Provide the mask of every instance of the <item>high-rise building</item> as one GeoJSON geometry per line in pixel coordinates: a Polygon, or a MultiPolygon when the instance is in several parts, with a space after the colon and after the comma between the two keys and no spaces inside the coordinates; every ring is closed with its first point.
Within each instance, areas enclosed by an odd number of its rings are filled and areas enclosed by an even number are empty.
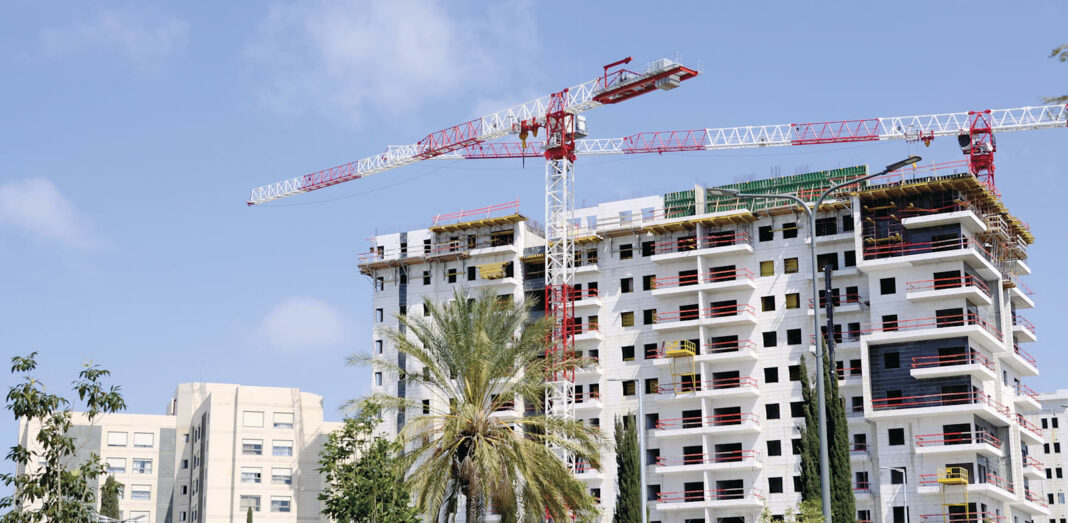
{"type": "Polygon", "coordinates": [[[1036,394],[1040,407],[1031,413],[1036,423],[1048,436],[1044,444],[1032,446],[1031,454],[1035,456],[1032,460],[1033,466],[1043,471],[1045,496],[1045,502],[1049,505],[1050,511],[1048,518],[1049,523],[1059,523],[1068,521],[1068,478],[1065,474],[1065,470],[1068,466],[1068,447],[1061,436],[1068,427],[1064,425],[1068,420],[1068,389],[1061,389],[1054,392],[1036,394]]]}
{"type": "MultiPolygon", "coordinates": [[[[323,421],[322,397],[293,388],[262,387],[208,383],[185,383],[178,385],[164,415],[104,414],[90,424],[83,414],[76,414],[72,431],[78,445],[78,460],[85,460],[92,452],[100,456],[109,474],[125,486],[119,503],[123,521],[148,523],[244,521],[249,507],[253,508],[256,522],[317,522],[323,520],[317,496],[323,485],[317,469],[320,449],[328,434],[340,427],[340,423],[323,421]]],[[[33,448],[39,426],[20,423],[19,443],[33,448]]]]}
{"type": "MultiPolygon", "coordinates": [[[[810,231],[805,213],[780,201],[740,201],[708,194],[704,188],[605,203],[575,211],[575,350],[595,363],[575,378],[576,417],[612,436],[614,418],[635,413],[643,391],[646,429],[647,496],[653,522],[753,523],[765,509],[776,517],[799,505],[799,424],[803,424],[799,362],[814,350],[813,306],[833,306],[834,360],[847,413],[858,521],[1038,521],[1050,512],[1038,484],[1044,476],[1027,449],[1043,443],[1043,431],[1022,414],[1038,406],[1022,379],[1038,374],[1037,364],[1020,345],[1035,341],[1035,328],[1017,311],[1035,306],[1019,277],[1029,274],[1025,250],[1032,240],[1030,230],[960,163],[941,168],[918,169],[866,182],[853,192],[843,191],[820,207],[815,231],[810,231]],[[818,268],[831,267],[830,291],[811,295],[809,237],[814,232],[818,268]]],[[[430,228],[376,236],[359,269],[374,281],[373,351],[414,373],[420,369],[391,346],[384,329],[399,327],[396,315],[423,314],[421,301],[447,299],[459,287],[540,305],[544,286],[544,239],[542,227],[520,215],[514,205],[439,218],[430,228]]],[[[810,201],[833,183],[868,173],[864,166],[728,185],[742,192],[789,193],[810,201]]],[[[599,500],[609,522],[616,493],[614,460],[611,447],[603,449],[601,470],[578,467],[575,473],[599,500]]],[[[380,369],[372,369],[374,389],[423,402],[442,401],[380,369]]],[[[415,408],[386,421],[392,431],[422,412],[415,408]]]]}

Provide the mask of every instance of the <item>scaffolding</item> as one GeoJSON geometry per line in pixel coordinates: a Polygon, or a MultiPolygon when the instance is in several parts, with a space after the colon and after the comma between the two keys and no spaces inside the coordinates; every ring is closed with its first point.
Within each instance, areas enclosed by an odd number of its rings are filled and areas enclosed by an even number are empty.
{"type": "Polygon", "coordinates": [[[938,470],[937,479],[939,487],[943,521],[971,521],[972,517],[968,495],[969,475],[968,470],[962,467],[947,467],[938,470]],[[963,498],[963,502],[954,502],[958,496],[963,498]]]}
{"type": "Polygon", "coordinates": [[[697,353],[697,346],[694,342],[686,340],[664,342],[663,351],[664,357],[669,358],[673,392],[677,395],[681,392],[694,392],[697,387],[695,357],[697,353]]]}

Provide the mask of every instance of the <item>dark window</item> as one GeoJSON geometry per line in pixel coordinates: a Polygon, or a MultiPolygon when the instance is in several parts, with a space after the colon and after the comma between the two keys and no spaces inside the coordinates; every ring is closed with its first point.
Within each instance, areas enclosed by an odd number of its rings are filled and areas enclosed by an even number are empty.
{"type": "Polygon", "coordinates": [[[1054,417],[1052,418],[1051,419],[1051,424],[1052,428],[1059,428],[1058,423],[1058,418],[1054,417]]]}
{"type": "Polygon", "coordinates": [[[800,365],[792,365],[788,367],[789,371],[789,377],[790,381],[801,381],[801,376],[800,365]]]}
{"type": "Polygon", "coordinates": [[[892,277],[890,278],[884,278],[880,279],[880,293],[884,295],[889,294],[896,294],[896,279],[892,277]]]}
{"type": "Polygon", "coordinates": [[[641,243],[641,255],[644,257],[651,256],[655,254],[655,243],[652,241],[646,241],[641,243]]]}
{"type": "Polygon", "coordinates": [[[650,325],[655,324],[656,316],[656,309],[647,309],[643,311],[643,325],[650,325]]]}
{"type": "Polygon", "coordinates": [[[854,224],[852,215],[846,215],[841,217],[842,224],[841,228],[843,232],[848,231],[854,231],[854,224]]]}
{"type": "Polygon", "coordinates": [[[850,373],[854,376],[858,376],[862,375],[862,365],[860,359],[851,359],[850,362],[850,373]]]}
{"type": "Polygon", "coordinates": [[[857,413],[862,413],[864,409],[863,396],[853,396],[851,399],[851,404],[852,412],[857,413]]]}
{"type": "Polygon", "coordinates": [[[883,357],[884,363],[884,368],[889,369],[893,369],[900,368],[900,352],[885,352],[883,357]]]}
{"type": "Polygon", "coordinates": [[[764,312],[771,311],[775,310],[775,296],[765,296],[761,298],[761,310],[764,312]]]}
{"type": "Polygon", "coordinates": [[[895,313],[894,315],[882,315],[882,329],[885,331],[898,331],[898,317],[895,313]]]}
{"type": "Polygon", "coordinates": [[[820,218],[816,219],[816,236],[823,236],[838,234],[837,221],[836,217],[827,217],[825,218],[820,218]]]}
{"type": "Polygon", "coordinates": [[[769,489],[769,493],[783,493],[783,477],[769,477],[768,480],[769,489]]]}
{"type": "Polygon", "coordinates": [[[404,285],[408,284],[408,276],[407,271],[403,270],[400,272],[399,279],[399,283],[400,285],[404,285]]]}
{"type": "Polygon", "coordinates": [[[764,369],[764,379],[765,383],[778,383],[778,367],[768,367],[764,369]]]}
{"type": "Polygon", "coordinates": [[[476,267],[472,266],[471,267],[467,267],[467,279],[468,281],[472,281],[476,279],[477,270],[476,267]]]}
{"type": "Polygon", "coordinates": [[[655,285],[655,275],[644,275],[642,278],[642,287],[644,291],[652,290],[655,285]]]}
{"type": "Polygon", "coordinates": [[[697,285],[699,282],[698,274],[697,270],[688,270],[684,271],[678,271],[678,282],[679,286],[684,286],[697,285]]]}
{"type": "Polygon", "coordinates": [[[843,263],[845,267],[852,267],[856,266],[856,254],[855,250],[849,250],[843,252],[844,263],[843,263]]]}
{"type": "Polygon", "coordinates": [[[781,440],[770,440],[766,442],[767,446],[767,452],[768,456],[782,456],[781,440]]]}
{"type": "Polygon", "coordinates": [[[456,269],[449,269],[448,273],[447,274],[447,279],[448,283],[456,283],[457,279],[457,273],[456,269]]]}
{"type": "Polygon", "coordinates": [[[624,346],[621,348],[622,356],[622,361],[634,361],[635,357],[635,346],[624,346]]]}
{"type": "Polygon", "coordinates": [[[658,344],[654,343],[648,343],[644,345],[644,359],[655,359],[658,354],[658,344]]]}
{"type": "Polygon", "coordinates": [[[624,244],[620,246],[619,252],[619,256],[621,260],[625,260],[633,258],[632,244],[624,244]]]}
{"type": "Polygon", "coordinates": [[[906,507],[902,506],[893,506],[893,523],[907,523],[907,512],[906,507]]]}
{"type": "Polygon", "coordinates": [[[801,329],[789,329],[786,331],[787,337],[787,345],[796,345],[802,343],[801,333],[801,329]]]}
{"type": "Polygon", "coordinates": [[[803,418],[805,415],[804,411],[805,409],[805,403],[802,401],[798,401],[794,402],[791,402],[791,417],[796,418],[803,418]]]}
{"type": "Polygon", "coordinates": [[[422,401],[422,414],[426,415],[430,414],[430,401],[429,399],[425,399],[423,400],[422,401]]]}
{"type": "Polygon", "coordinates": [[[773,331],[768,332],[762,332],[763,344],[764,347],[775,347],[777,344],[777,332],[773,331]]]}
{"type": "Polygon", "coordinates": [[[957,326],[963,326],[965,323],[965,316],[963,308],[954,308],[952,309],[936,310],[936,325],[941,328],[957,326]]]}
{"type": "Polygon", "coordinates": [[[622,382],[622,388],[624,396],[632,396],[636,394],[636,380],[627,380],[622,382]]]}
{"type": "Polygon", "coordinates": [[[633,291],[633,278],[624,278],[620,280],[620,287],[621,293],[629,293],[633,291]]]}
{"type": "Polygon", "coordinates": [[[768,420],[776,419],[780,419],[780,405],[776,403],[765,404],[765,413],[768,420]]]}
{"type": "Polygon", "coordinates": [[[791,440],[792,452],[793,455],[801,455],[802,451],[802,442],[801,438],[796,438],[791,440]]]}
{"type": "Polygon", "coordinates": [[[428,271],[423,271],[422,278],[424,286],[425,285],[430,285],[431,281],[431,275],[430,271],[426,270],[428,271]]]}
{"type": "Polygon", "coordinates": [[[758,229],[758,240],[761,242],[772,241],[774,236],[773,237],[773,233],[772,226],[760,226],[758,229]]]}
{"type": "Polygon", "coordinates": [[[792,222],[783,224],[783,239],[796,238],[798,235],[798,227],[796,222],[792,222]]]}
{"type": "Polygon", "coordinates": [[[897,485],[906,483],[906,478],[905,480],[907,470],[903,467],[899,468],[890,469],[891,473],[890,477],[891,479],[891,484],[897,485]]]}
{"type": "Polygon", "coordinates": [[[826,253],[817,255],[817,266],[818,270],[823,271],[827,266],[831,266],[831,270],[837,270],[839,269],[837,253],[826,253]]]}
{"type": "Polygon", "coordinates": [[[800,476],[794,476],[793,480],[794,484],[794,492],[802,492],[803,488],[802,479],[800,476]]]}
{"type": "Polygon", "coordinates": [[[888,429],[888,433],[889,445],[894,446],[900,446],[905,444],[904,432],[904,428],[892,428],[888,429]]]}

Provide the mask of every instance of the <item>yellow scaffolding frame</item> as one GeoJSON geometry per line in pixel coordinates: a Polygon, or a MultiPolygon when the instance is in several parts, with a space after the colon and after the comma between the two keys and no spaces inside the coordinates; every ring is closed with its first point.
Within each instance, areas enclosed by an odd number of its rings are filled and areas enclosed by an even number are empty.
{"type": "Polygon", "coordinates": [[[670,366],[675,395],[681,392],[692,392],[697,389],[696,378],[696,366],[694,360],[698,348],[694,342],[686,340],[667,341],[663,347],[665,357],[670,358],[670,366]],[[691,384],[690,389],[686,391],[683,386],[683,378],[688,378],[691,384]]]}
{"type": "MultiPolygon", "coordinates": [[[[944,521],[952,521],[948,518],[954,514],[950,512],[951,507],[963,507],[963,511],[967,515],[970,511],[969,494],[968,496],[969,475],[968,470],[962,467],[947,467],[938,470],[937,479],[940,489],[940,496],[944,521]],[[963,503],[947,503],[947,489],[960,486],[963,494],[963,503]]],[[[965,516],[969,520],[972,518],[965,516]]]]}

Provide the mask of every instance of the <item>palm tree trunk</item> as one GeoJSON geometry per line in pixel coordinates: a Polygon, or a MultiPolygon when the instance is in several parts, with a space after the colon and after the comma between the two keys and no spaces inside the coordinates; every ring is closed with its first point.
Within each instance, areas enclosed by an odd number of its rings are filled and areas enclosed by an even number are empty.
{"type": "Polygon", "coordinates": [[[466,523],[478,523],[478,505],[476,500],[478,488],[468,482],[463,489],[466,500],[465,504],[466,516],[466,523]]]}

